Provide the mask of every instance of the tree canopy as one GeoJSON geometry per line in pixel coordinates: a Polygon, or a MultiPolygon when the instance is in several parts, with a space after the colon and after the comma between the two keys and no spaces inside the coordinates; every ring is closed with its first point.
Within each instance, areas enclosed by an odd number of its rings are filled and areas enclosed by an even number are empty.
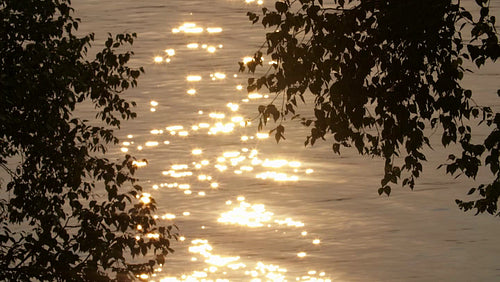
{"type": "Polygon", "coordinates": [[[304,125],[312,128],[304,144],[313,145],[318,139],[329,140],[335,153],[340,153],[343,147],[355,147],[360,154],[385,158],[384,176],[377,193],[390,195],[392,183],[402,181],[402,185],[412,188],[423,169],[422,163],[426,160],[424,149],[430,147],[430,135],[440,131],[442,146],[459,143],[457,154],[451,154],[443,165],[448,173],[475,178],[481,165],[490,169],[492,182],[479,184],[467,193],[477,198],[469,201],[455,200],[461,209],[498,215],[497,203],[500,193],[500,113],[488,106],[475,104],[471,90],[463,87],[462,79],[473,65],[481,67],[489,61],[494,62],[500,55],[496,18],[490,14],[490,0],[476,0],[478,16],[464,8],[460,1],[404,0],[331,0],[276,1],[274,9],[262,8],[262,15],[248,12],[249,20],[272,30],[266,34],[266,40],[249,63],[240,62],[240,71],[248,70],[253,75],[248,81],[248,92],[256,91],[264,87],[277,95],[271,104],[259,106],[260,128],[272,117],[278,125],[273,129],[277,142],[284,137],[283,120],[299,118],[304,125]],[[314,97],[314,118],[306,118],[295,114],[306,94],[314,97]],[[489,133],[480,141],[473,137],[473,125],[478,123],[486,125],[489,133]],[[264,75],[256,75],[256,68],[263,65],[263,53],[269,55],[273,63],[264,75]]]}
{"type": "Polygon", "coordinates": [[[120,121],[136,117],[132,109],[135,103],[127,101],[120,96],[122,92],[137,85],[137,80],[144,69],[128,67],[128,62],[133,54],[125,48],[133,43],[136,34],[120,34],[107,38],[104,48],[92,59],[86,54],[95,38],[93,34],[80,37],[75,35],[80,21],[73,17],[70,0],[0,0],[0,165],[3,177],[0,189],[0,280],[25,281],[106,281],[112,279],[125,280],[135,277],[136,273],[151,272],[154,266],[164,262],[164,256],[173,251],[169,246],[169,240],[177,236],[171,226],[158,226],[152,214],[156,207],[154,200],[143,194],[133,175],[137,168],[132,157],[128,155],[121,161],[116,162],[103,157],[108,146],[119,142],[113,130],[120,128],[120,121]],[[94,122],[75,116],[75,110],[84,103],[94,106],[97,114],[94,122]],[[137,256],[148,256],[152,259],[132,259],[137,256]]]}

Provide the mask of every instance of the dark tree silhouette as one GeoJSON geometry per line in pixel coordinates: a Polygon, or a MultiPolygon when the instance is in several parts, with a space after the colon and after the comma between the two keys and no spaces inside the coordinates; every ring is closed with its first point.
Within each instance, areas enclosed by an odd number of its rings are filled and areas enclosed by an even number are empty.
{"type": "Polygon", "coordinates": [[[495,61],[500,55],[500,49],[494,16],[490,15],[488,0],[476,0],[479,14],[475,17],[461,5],[460,1],[406,0],[335,0],[329,1],[316,0],[276,1],[274,10],[262,8],[262,16],[249,12],[249,19],[254,23],[260,22],[267,28],[271,28],[261,49],[256,53],[252,62],[246,63],[240,62],[240,71],[247,70],[255,76],[248,80],[248,91],[255,91],[264,86],[277,95],[271,104],[259,106],[260,129],[271,116],[278,125],[273,129],[277,142],[284,137],[283,121],[287,118],[301,118],[303,124],[312,128],[305,144],[313,145],[318,139],[331,139],[333,151],[339,154],[342,147],[355,147],[360,154],[383,157],[385,161],[384,175],[378,193],[390,195],[391,184],[401,181],[412,189],[423,168],[422,163],[426,158],[423,149],[430,146],[429,135],[438,129],[442,130],[442,146],[459,143],[460,154],[450,155],[445,165],[447,174],[462,174],[475,179],[480,166],[488,166],[492,174],[492,181],[471,189],[468,193],[476,195],[476,200],[468,201],[456,200],[459,207],[466,211],[474,208],[479,213],[485,212],[498,215],[497,204],[500,193],[499,151],[500,147],[500,115],[488,107],[477,105],[472,98],[472,91],[462,87],[461,80],[473,64],[480,68],[488,61],[495,61]],[[297,101],[310,94],[314,97],[314,119],[302,118],[295,114],[298,106],[297,101]],[[489,128],[489,134],[481,142],[473,143],[471,123],[485,123],[489,128]],[[262,55],[267,46],[266,54],[275,62],[266,74],[255,77],[256,66],[262,65],[262,55]]]}
{"type": "Polygon", "coordinates": [[[136,273],[152,271],[155,264],[162,264],[167,253],[172,252],[168,241],[176,236],[171,226],[165,227],[157,226],[152,214],[156,207],[154,201],[139,201],[142,189],[133,176],[136,169],[132,157],[127,155],[124,160],[116,163],[103,157],[107,145],[118,143],[112,129],[119,128],[121,120],[133,118],[137,115],[130,109],[136,104],[121,99],[120,94],[130,87],[135,87],[143,68],[135,69],[126,66],[133,52],[119,53],[118,49],[132,44],[136,34],[119,34],[106,40],[104,49],[91,60],[87,60],[87,51],[94,39],[93,34],[81,37],[74,35],[80,21],[72,17],[72,9],[69,0],[0,0],[0,164],[3,176],[0,193],[0,281],[98,281],[134,279],[136,273]],[[97,116],[105,126],[98,126],[74,116],[74,110],[85,101],[96,108],[97,116]],[[158,233],[158,238],[148,238],[147,233],[158,233]],[[150,256],[149,260],[131,258],[141,256],[150,256]]]}

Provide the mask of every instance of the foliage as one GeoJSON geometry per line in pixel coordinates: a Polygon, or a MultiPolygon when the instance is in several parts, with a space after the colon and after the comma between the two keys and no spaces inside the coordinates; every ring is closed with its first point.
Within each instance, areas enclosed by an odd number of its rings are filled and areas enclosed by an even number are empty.
{"type": "Polygon", "coordinates": [[[120,280],[135,279],[135,273],[152,271],[155,264],[162,264],[167,253],[172,252],[168,241],[176,236],[171,226],[158,227],[151,213],[156,209],[154,201],[137,201],[142,189],[133,176],[136,169],[133,158],[127,155],[124,160],[116,163],[103,157],[107,145],[119,143],[112,130],[120,127],[120,121],[137,116],[131,109],[136,103],[130,103],[120,97],[121,93],[130,87],[135,87],[143,68],[135,69],[126,66],[133,52],[117,50],[132,44],[136,34],[109,35],[103,50],[97,53],[95,59],[87,60],[87,52],[94,40],[93,34],[81,37],[75,35],[80,20],[72,17],[72,9],[68,0],[0,0],[0,163],[4,177],[1,187],[0,212],[0,280],[25,281],[35,280],[46,281],[106,281],[114,278],[120,280]],[[75,117],[75,110],[83,103],[96,106],[97,116],[105,126],[91,125],[89,121],[75,117]],[[151,249],[157,257],[144,263],[130,258],[146,255],[151,249]],[[157,239],[146,236],[149,232],[160,234],[157,239]]]}
{"type": "Polygon", "coordinates": [[[240,71],[247,70],[255,75],[256,67],[262,64],[263,48],[275,63],[265,75],[249,78],[247,91],[255,91],[264,86],[277,95],[272,103],[259,106],[261,128],[271,116],[279,125],[273,129],[277,141],[283,138],[284,129],[282,122],[288,117],[296,118],[297,100],[304,100],[304,95],[309,92],[314,98],[314,119],[300,118],[303,124],[312,128],[304,144],[312,145],[319,139],[330,138],[334,152],[340,153],[342,147],[355,147],[360,154],[383,157],[385,161],[384,175],[378,193],[390,195],[391,184],[400,181],[412,189],[423,168],[422,162],[426,160],[424,149],[430,146],[429,136],[440,129],[442,146],[459,143],[460,154],[451,154],[444,165],[448,174],[464,174],[468,177],[475,178],[481,165],[488,166],[493,175],[491,183],[482,184],[469,190],[478,197],[471,201],[456,200],[462,210],[476,209],[477,213],[487,212],[498,215],[497,203],[500,192],[499,152],[500,148],[500,114],[487,107],[477,105],[472,98],[472,90],[464,89],[460,84],[469,64],[481,67],[488,61],[495,61],[500,55],[500,47],[495,26],[496,19],[490,13],[488,0],[475,0],[480,12],[476,18],[458,3],[450,1],[412,0],[403,1],[391,0],[336,0],[332,1],[292,0],[275,2],[275,10],[262,8],[262,16],[249,12],[249,19],[254,23],[259,22],[273,31],[267,33],[265,42],[249,64],[240,62],[240,71]],[[482,123],[489,127],[489,135],[477,143],[473,141],[471,123],[482,123]],[[282,100],[280,109],[274,105],[280,95],[282,100]]]}

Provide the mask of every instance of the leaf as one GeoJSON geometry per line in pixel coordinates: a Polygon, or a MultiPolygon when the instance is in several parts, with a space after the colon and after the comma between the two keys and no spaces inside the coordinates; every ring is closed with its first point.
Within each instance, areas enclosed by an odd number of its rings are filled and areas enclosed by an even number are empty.
{"type": "Polygon", "coordinates": [[[283,13],[287,11],[288,7],[286,3],[280,2],[279,1],[275,3],[275,7],[276,9],[279,13],[283,13]]]}

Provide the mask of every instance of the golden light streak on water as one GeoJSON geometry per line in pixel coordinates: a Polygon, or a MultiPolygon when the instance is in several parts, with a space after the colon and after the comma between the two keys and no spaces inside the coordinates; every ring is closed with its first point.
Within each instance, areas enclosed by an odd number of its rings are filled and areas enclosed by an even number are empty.
{"type": "Polygon", "coordinates": [[[284,225],[294,227],[304,227],[305,225],[305,224],[299,221],[295,221],[290,218],[286,218],[285,220],[275,220],[274,222],[279,224],[280,225],[284,225]]]}
{"type": "Polygon", "coordinates": [[[181,125],[176,125],[167,127],[165,128],[169,131],[175,131],[182,130],[184,127],[181,125]]]}
{"type": "Polygon", "coordinates": [[[202,77],[199,75],[190,75],[186,77],[186,80],[190,82],[197,82],[202,80],[202,77]]]}
{"type": "Polygon", "coordinates": [[[217,72],[213,74],[213,78],[214,77],[217,79],[224,79],[226,78],[226,74],[218,72],[217,72]]]}
{"type": "Polygon", "coordinates": [[[180,184],[179,183],[178,188],[182,190],[187,190],[191,188],[190,184],[180,184]]]}
{"type": "Polygon", "coordinates": [[[249,93],[248,96],[249,99],[259,99],[265,97],[261,94],[257,93],[249,93]]]}
{"type": "Polygon", "coordinates": [[[189,132],[187,131],[180,131],[179,134],[179,136],[184,137],[185,137],[189,135],[189,132]]]}
{"type": "Polygon", "coordinates": [[[233,123],[228,123],[224,124],[220,122],[219,122],[214,125],[214,126],[210,128],[209,134],[216,134],[220,132],[225,133],[229,133],[233,131],[235,126],[235,124],[233,123]]]}
{"type": "Polygon", "coordinates": [[[209,27],[208,29],[207,27],[207,32],[210,33],[218,33],[222,32],[223,29],[219,27],[209,27]]]}
{"type": "Polygon", "coordinates": [[[221,119],[225,118],[225,114],[223,113],[221,113],[213,112],[209,114],[209,117],[215,119],[221,119]]]}
{"type": "Polygon", "coordinates": [[[305,252],[301,252],[297,253],[297,255],[299,258],[303,258],[307,256],[307,253],[305,252]]]}
{"type": "Polygon", "coordinates": [[[154,147],[159,145],[159,142],[155,141],[147,141],[145,144],[145,146],[150,147],[154,147]]]}
{"type": "Polygon", "coordinates": [[[193,155],[201,155],[202,154],[202,150],[200,149],[193,149],[192,152],[193,155]]]}
{"type": "Polygon", "coordinates": [[[173,33],[177,33],[181,32],[188,33],[201,33],[205,30],[201,27],[196,27],[198,26],[194,23],[184,23],[183,25],[173,29],[172,30],[173,33]]]}
{"type": "Polygon", "coordinates": [[[152,239],[159,239],[160,235],[157,233],[148,233],[146,236],[147,238],[152,239]]]}
{"type": "Polygon", "coordinates": [[[269,133],[266,133],[260,132],[256,134],[256,137],[259,139],[265,139],[269,138],[269,133]]]}
{"type": "Polygon", "coordinates": [[[199,44],[197,43],[191,43],[187,45],[187,48],[191,49],[195,49],[199,48],[199,44]]]}
{"type": "Polygon", "coordinates": [[[163,130],[154,129],[149,132],[154,135],[163,134],[163,130]]]}
{"type": "Polygon", "coordinates": [[[299,177],[295,175],[292,175],[290,176],[285,173],[281,173],[272,171],[266,171],[268,172],[259,173],[256,175],[256,179],[257,178],[265,180],[268,179],[272,179],[275,181],[281,182],[292,181],[298,181],[299,179],[299,177]]]}
{"type": "Polygon", "coordinates": [[[163,214],[162,219],[171,220],[176,218],[176,216],[174,214],[168,213],[164,215],[163,214]]]}
{"type": "Polygon", "coordinates": [[[262,164],[263,167],[265,167],[280,168],[288,164],[288,161],[286,160],[276,159],[278,160],[273,160],[265,159],[263,163],[262,164]]]}
{"type": "Polygon", "coordinates": [[[140,161],[134,160],[132,163],[132,165],[141,168],[139,167],[143,167],[147,165],[147,162],[145,161],[140,161]]]}

